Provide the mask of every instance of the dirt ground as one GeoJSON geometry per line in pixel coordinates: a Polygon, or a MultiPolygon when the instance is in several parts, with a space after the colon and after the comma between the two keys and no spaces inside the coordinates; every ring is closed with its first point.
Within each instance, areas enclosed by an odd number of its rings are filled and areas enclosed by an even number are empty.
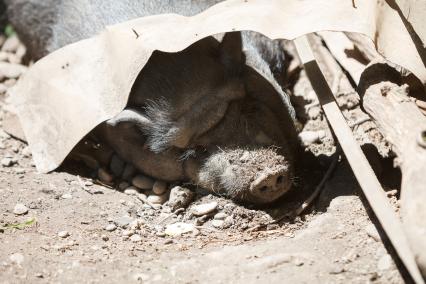
{"type": "MultiPolygon", "coordinates": [[[[4,119],[8,114],[6,89],[15,83],[13,78],[3,78],[0,89],[4,88],[0,97],[0,206],[0,283],[263,283],[404,283],[403,279],[373,222],[358,185],[344,157],[340,158],[337,167],[312,207],[301,216],[288,217],[316,187],[333,159],[336,148],[334,140],[303,71],[292,90],[304,131],[322,132],[320,137],[307,145],[294,190],[282,199],[266,208],[258,208],[236,204],[229,200],[200,191],[187,209],[172,213],[167,204],[152,207],[133,194],[99,184],[94,180],[74,174],[67,168],[48,174],[37,174],[27,144],[12,137],[4,131],[4,119]],[[194,215],[197,205],[213,204],[214,209],[200,217],[194,215]],[[189,228],[187,233],[173,235],[170,231],[176,223],[189,228]]],[[[359,99],[351,86],[343,81],[339,84],[338,101],[350,123],[354,123],[354,133],[361,144],[367,144],[366,151],[394,206],[398,211],[398,173],[392,169],[391,161],[383,158],[372,148],[376,147],[382,156],[388,155],[389,148],[377,131],[373,122],[363,119],[366,115],[359,109],[359,99]]],[[[12,62],[6,55],[4,62],[12,62]]],[[[3,51],[16,54],[17,50],[3,51]]]]}

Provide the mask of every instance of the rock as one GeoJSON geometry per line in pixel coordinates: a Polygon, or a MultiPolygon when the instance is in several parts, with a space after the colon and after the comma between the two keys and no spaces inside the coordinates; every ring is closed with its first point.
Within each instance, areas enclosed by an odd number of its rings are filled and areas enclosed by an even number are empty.
{"type": "Polygon", "coordinates": [[[109,237],[108,236],[103,234],[102,236],[101,234],[101,239],[104,241],[108,241],[109,239],[109,237]]]}
{"type": "Polygon", "coordinates": [[[152,189],[154,184],[154,180],[153,179],[143,175],[136,175],[132,180],[132,184],[140,189],[145,190],[150,190],[152,189]]]}
{"type": "Polygon", "coordinates": [[[163,204],[167,201],[168,197],[168,194],[164,194],[162,195],[150,195],[147,197],[147,201],[153,204],[163,204]]]}
{"type": "Polygon", "coordinates": [[[345,268],[341,265],[335,264],[337,265],[333,265],[329,271],[329,274],[336,275],[336,274],[340,274],[344,272],[345,272],[345,268]]]}
{"type": "Polygon", "coordinates": [[[129,186],[131,187],[126,188],[124,191],[125,194],[130,195],[135,195],[139,194],[139,192],[137,188],[133,186],[129,186]]]}
{"type": "Polygon", "coordinates": [[[20,253],[15,253],[11,255],[10,256],[9,258],[11,262],[15,264],[20,265],[24,262],[24,256],[20,253]]]}
{"type": "Polygon", "coordinates": [[[113,177],[107,170],[103,168],[99,168],[98,173],[98,177],[100,180],[101,181],[107,183],[112,183],[113,181],[113,177]]]}
{"type": "Polygon", "coordinates": [[[141,219],[135,219],[137,220],[133,220],[129,225],[130,229],[132,230],[136,230],[140,229],[143,225],[144,221],[141,219]]]}
{"type": "Polygon", "coordinates": [[[379,270],[383,271],[384,270],[388,270],[392,268],[393,262],[392,257],[388,254],[384,254],[379,260],[377,265],[378,269],[379,270]]]}
{"type": "Polygon", "coordinates": [[[23,215],[28,213],[29,209],[23,204],[19,203],[17,204],[16,204],[14,208],[13,213],[17,215],[23,215]]]}
{"type": "Polygon", "coordinates": [[[0,76],[5,76],[3,77],[15,79],[19,77],[24,73],[26,72],[28,68],[25,66],[19,64],[3,62],[0,62],[0,76]]]}
{"type": "Polygon", "coordinates": [[[15,86],[16,82],[16,79],[8,79],[2,83],[8,88],[12,88],[11,87],[15,86]]]}
{"type": "Polygon", "coordinates": [[[3,167],[9,167],[13,165],[14,163],[12,158],[5,157],[7,158],[3,158],[0,162],[3,167]]]}
{"type": "Polygon", "coordinates": [[[72,199],[72,195],[68,193],[66,193],[62,195],[61,198],[64,199],[72,199]]]}
{"type": "Polygon", "coordinates": [[[131,180],[136,172],[136,170],[133,165],[129,164],[126,164],[122,174],[122,179],[129,181],[131,181],[131,180]]]}
{"type": "Polygon", "coordinates": [[[58,231],[58,236],[61,238],[66,238],[70,236],[69,232],[65,231],[60,231],[59,233],[58,231]]]}
{"type": "Polygon", "coordinates": [[[213,212],[217,209],[218,203],[214,201],[214,202],[207,203],[203,204],[196,205],[191,208],[191,212],[196,216],[201,216],[209,214],[213,212]]]}
{"type": "Polygon", "coordinates": [[[179,236],[186,233],[192,232],[195,228],[196,227],[192,224],[180,222],[179,222],[172,224],[166,226],[165,233],[170,236],[179,236]]]}
{"type": "Polygon", "coordinates": [[[319,130],[321,131],[304,131],[302,132],[298,135],[299,139],[304,146],[306,146],[310,145],[314,143],[320,142],[325,136],[326,135],[324,130],[319,130]]]}
{"type": "Polygon", "coordinates": [[[376,228],[373,224],[369,224],[365,229],[368,236],[369,236],[375,240],[377,242],[379,242],[381,239],[379,234],[376,228]]]}
{"type": "Polygon", "coordinates": [[[124,181],[122,182],[120,182],[118,186],[118,188],[120,191],[124,191],[125,189],[129,188],[130,184],[128,182],[124,181]]]}
{"type": "Polygon", "coordinates": [[[225,229],[230,227],[234,225],[234,220],[232,216],[227,216],[229,217],[226,217],[222,226],[222,228],[226,228],[225,229]]]}
{"type": "Polygon", "coordinates": [[[19,38],[15,35],[13,35],[7,38],[2,46],[1,50],[5,52],[8,52],[15,53],[19,47],[21,43],[20,44],[19,38]]]}
{"type": "Polygon", "coordinates": [[[15,55],[20,58],[22,59],[25,55],[27,50],[26,51],[26,47],[22,44],[20,44],[17,49],[15,55]]]}
{"type": "Polygon", "coordinates": [[[25,174],[25,172],[26,172],[24,168],[15,168],[15,170],[14,170],[16,174],[25,174]]]}
{"type": "Polygon", "coordinates": [[[122,232],[122,236],[126,236],[130,237],[130,236],[134,235],[135,232],[132,230],[123,230],[122,232]]]}
{"type": "Polygon", "coordinates": [[[124,170],[125,166],[125,162],[117,155],[113,155],[111,159],[110,168],[111,172],[116,176],[121,176],[124,170]]]}
{"type": "Polygon", "coordinates": [[[228,203],[224,205],[223,211],[228,214],[231,214],[236,207],[237,206],[233,203],[228,203]]]}
{"type": "Polygon", "coordinates": [[[224,221],[222,220],[214,220],[216,219],[212,220],[212,226],[216,228],[222,228],[224,223],[224,221]]]}
{"type": "Polygon", "coordinates": [[[129,216],[125,215],[115,220],[114,221],[115,225],[122,228],[127,228],[129,225],[134,219],[129,216]]]}
{"type": "Polygon", "coordinates": [[[105,230],[111,232],[115,230],[116,230],[117,226],[114,224],[108,224],[105,228],[105,230]]]}
{"type": "Polygon", "coordinates": [[[0,94],[2,94],[7,93],[5,92],[9,89],[8,88],[5,84],[1,83],[0,84],[0,94]]]}
{"type": "Polygon", "coordinates": [[[167,186],[166,182],[157,180],[153,185],[153,186],[152,190],[154,194],[159,195],[163,195],[167,190],[167,186]]]}
{"type": "Polygon", "coordinates": [[[214,219],[217,220],[225,220],[226,217],[228,217],[228,215],[222,212],[218,212],[220,213],[215,214],[214,219]]]}
{"type": "Polygon", "coordinates": [[[195,195],[190,189],[178,186],[176,186],[171,189],[168,204],[169,207],[174,211],[180,208],[186,208],[192,201],[195,195]]]}
{"type": "Polygon", "coordinates": [[[130,239],[132,242],[138,242],[142,241],[142,237],[138,234],[135,234],[131,236],[130,239]]]}
{"type": "Polygon", "coordinates": [[[31,157],[32,153],[31,154],[31,150],[28,146],[24,148],[21,152],[24,157],[31,157]]]}
{"type": "Polygon", "coordinates": [[[21,64],[22,62],[22,57],[17,56],[16,54],[10,53],[9,55],[8,53],[8,57],[7,60],[11,63],[17,64],[21,64]]]}

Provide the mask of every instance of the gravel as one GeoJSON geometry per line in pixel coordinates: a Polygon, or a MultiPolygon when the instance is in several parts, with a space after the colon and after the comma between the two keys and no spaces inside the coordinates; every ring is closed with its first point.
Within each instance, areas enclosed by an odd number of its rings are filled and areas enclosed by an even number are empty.
{"type": "Polygon", "coordinates": [[[174,211],[181,208],[185,208],[191,203],[195,196],[195,193],[190,190],[190,189],[179,186],[176,186],[171,189],[168,204],[169,207],[174,211]]]}
{"type": "Polygon", "coordinates": [[[29,210],[27,206],[21,203],[17,203],[19,204],[16,204],[14,208],[13,213],[17,215],[22,215],[27,214],[29,210]]]}
{"type": "Polygon", "coordinates": [[[201,216],[209,214],[213,212],[217,209],[218,203],[214,201],[214,202],[207,203],[193,206],[191,209],[192,214],[196,216],[201,216]]]}

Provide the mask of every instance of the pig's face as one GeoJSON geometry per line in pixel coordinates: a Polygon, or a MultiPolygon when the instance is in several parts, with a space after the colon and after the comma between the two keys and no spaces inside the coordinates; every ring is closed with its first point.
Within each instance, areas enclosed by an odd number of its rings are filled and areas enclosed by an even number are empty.
{"type": "Polygon", "coordinates": [[[292,184],[293,170],[291,164],[284,156],[279,153],[279,149],[274,147],[267,148],[241,149],[222,149],[211,155],[202,166],[199,173],[199,184],[205,187],[210,188],[216,193],[225,195],[237,200],[252,203],[260,204],[272,202],[290,190],[292,184]]]}

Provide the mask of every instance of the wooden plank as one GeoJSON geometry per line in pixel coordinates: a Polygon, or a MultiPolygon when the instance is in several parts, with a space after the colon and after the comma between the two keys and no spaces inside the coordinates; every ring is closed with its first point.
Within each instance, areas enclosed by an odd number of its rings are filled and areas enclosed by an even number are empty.
{"type": "Polygon", "coordinates": [[[370,205],[400,258],[416,283],[425,283],[417,266],[405,235],[403,231],[401,223],[392,208],[379,182],[356,140],[354,138],[351,131],[335,101],[334,96],[329,86],[316,61],[310,46],[307,36],[303,36],[294,41],[301,61],[304,64],[305,70],[316,93],[329,122],[335,134],[339,141],[349,163],[370,205]]]}

